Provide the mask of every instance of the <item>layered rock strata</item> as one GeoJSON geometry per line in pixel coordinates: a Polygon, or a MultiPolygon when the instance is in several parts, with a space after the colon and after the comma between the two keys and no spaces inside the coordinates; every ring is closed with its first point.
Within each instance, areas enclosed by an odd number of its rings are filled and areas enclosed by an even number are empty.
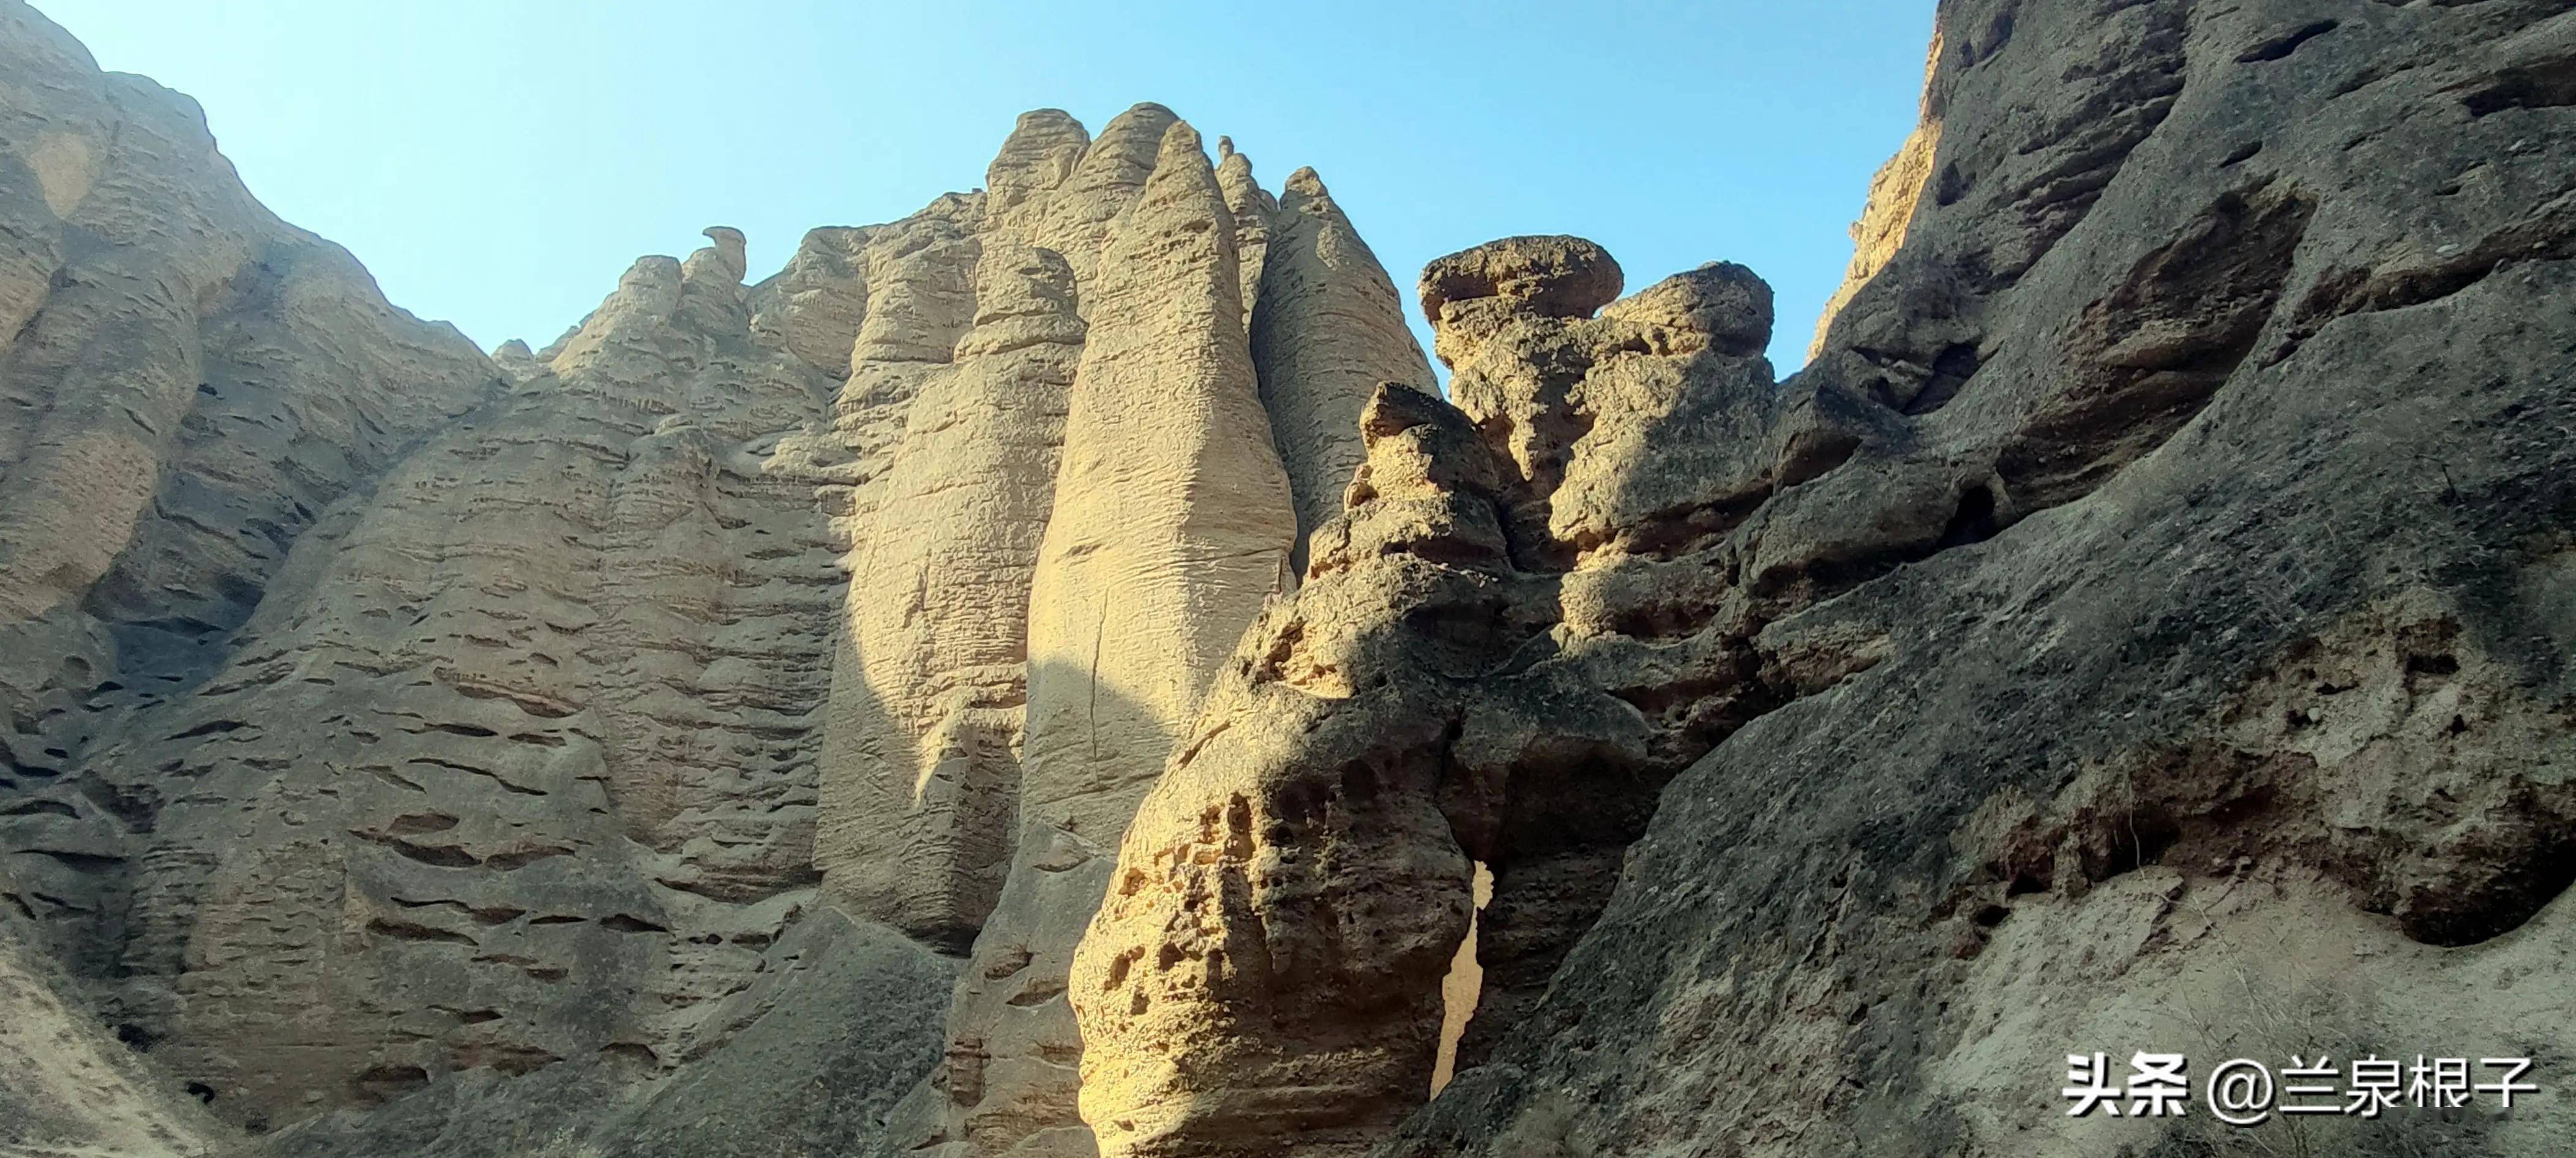
{"type": "MultiPolygon", "coordinates": [[[[180,1153],[239,1144],[282,1153],[1456,1154],[2203,1154],[2251,1143],[2206,1122],[2069,1117],[2050,1099],[2070,1051],[2563,1057],[2576,626],[2570,97],[2576,17],[2554,0],[2324,6],[2300,0],[1951,0],[1941,5],[1920,127],[1871,188],[1850,277],[1805,372],[1772,381],[1769,291],[1738,266],[1705,266],[1628,295],[1616,262],[1579,238],[1514,238],[1433,262],[1420,297],[1454,381],[1438,399],[1381,270],[1311,173],[1265,192],[1245,157],[1143,104],[1090,135],[1062,112],[1024,115],[977,190],[884,225],[814,230],[779,274],[751,285],[734,230],[682,261],[648,257],[563,341],[483,354],[385,304],[346,255],[273,220],[240,190],[186,99],[107,73],[22,3],[0,4],[0,524],[0,981],[22,1023],[0,1030],[0,1146],[180,1153]]],[[[2513,1111],[2282,1125],[2260,1145],[2299,1152],[2536,1154],[2576,1147],[2553,1100],[2513,1111]]]]}
{"type": "MultiPolygon", "coordinates": [[[[742,234],[723,227],[685,261],[647,257],[573,330],[540,352],[515,341],[489,358],[377,297],[340,252],[276,222],[239,190],[185,99],[98,72],[74,43],[21,4],[1,8],[0,153],[23,179],[9,182],[0,388],[21,399],[0,512],[1,699],[13,714],[0,775],[0,894],[11,934],[62,970],[28,974],[45,993],[147,1054],[171,1087],[116,1095],[173,1146],[225,1130],[173,1094],[184,1086],[220,1119],[267,1130],[345,1107],[273,1141],[278,1152],[372,1146],[448,1154],[530,1143],[637,1145],[688,1140],[664,1125],[707,1115],[780,1115],[710,1074],[802,1066],[850,1096],[793,1128],[816,1146],[877,1144],[899,1102],[909,1145],[948,1134],[958,1152],[1087,1151],[1069,1061],[1081,1046],[1060,997],[1049,1004],[1121,829],[1205,678],[1286,575],[1304,484],[1280,465],[1350,443],[1360,398],[1316,375],[1306,343],[1319,309],[1376,308],[1378,333],[1402,333],[1391,285],[1334,210],[1317,260],[1314,228],[1285,218],[1235,152],[1213,159],[1168,109],[1140,105],[1093,140],[1054,111],[1025,116],[987,174],[986,186],[887,225],[817,229],[781,272],[748,285],[742,234]],[[1311,238],[1279,314],[1291,334],[1255,354],[1251,308],[1274,231],[1311,238]],[[838,1053],[798,1057],[794,1006],[868,1020],[859,1072],[820,1075],[838,1053]],[[1300,425],[1274,434],[1264,382],[1300,425]],[[638,1078],[658,1093],[638,1104],[617,1092],[638,1078]]],[[[1402,343],[1341,356],[1345,374],[1423,380],[1421,355],[1402,343]]]]}
{"type": "Polygon", "coordinates": [[[1083,1108],[1109,1154],[1269,1153],[1287,1136],[1314,1153],[1358,1153],[1426,1099],[1443,1013],[1442,982],[1470,920],[1473,866],[1491,871],[1491,897],[1476,919],[1480,996],[1456,1055],[1469,1068],[1544,990],[1557,965],[1605,904],[1622,850],[1641,832],[1661,785],[1738,722],[1770,706],[1740,633],[1687,631],[1715,586],[1676,587],[1675,549],[1711,532],[1673,515],[1692,506],[1744,510],[1774,485],[1777,453],[1756,436],[1776,421],[1776,392],[1760,352],[1772,326],[1769,289],[1740,267],[1713,264],[1611,305],[1622,274],[1599,247],[1571,238],[1517,238],[1443,259],[1426,271],[1424,305],[1456,370],[1450,403],[1396,383],[1382,384],[1362,418],[1368,455],[1347,490],[1345,513],[1316,536],[1307,582],[1248,632],[1192,735],[1128,830],[1109,896],[1078,954],[1072,1000],[1085,1029],[1083,1108]]]}
{"type": "MultiPolygon", "coordinates": [[[[1513,1154],[2214,1153],[2247,1141],[2203,1122],[2074,1117],[2036,1097],[2074,1052],[2385,1056],[2418,1039],[2482,1057],[2558,1056],[2574,1044],[2542,1010],[2571,984],[2558,952],[2576,804],[2563,771],[2576,635],[2564,610],[2576,516],[2564,366],[2571,288],[2563,73],[2576,27],[2562,5],[1944,4],[1922,130],[1872,196],[1869,254],[1812,367],[1776,389],[1720,352],[1758,350],[1745,280],[1688,275],[1600,309],[1607,263],[1565,240],[1503,242],[1433,264],[1423,286],[1461,414],[1391,391],[1372,409],[1370,459],[1297,598],[1264,614],[1127,838],[1109,899],[1080,948],[1073,995],[1088,1038],[1083,1106],[1109,1153],[1513,1154]],[[1564,933],[1515,938],[1510,800],[1548,766],[1586,782],[1539,832],[1576,845],[1604,800],[1635,806],[1562,890],[1531,889],[1564,933]],[[1486,980],[1452,1083],[1424,1110],[1449,952],[1469,926],[1469,865],[1502,856],[1476,941],[1486,980]],[[1553,670],[1565,682],[1509,713],[1478,705],[1553,670]]],[[[2288,1123],[2268,1142],[2317,1152],[2519,1154],[2563,1149],[2576,1120],[2518,1099],[2513,1114],[2288,1123]]]]}

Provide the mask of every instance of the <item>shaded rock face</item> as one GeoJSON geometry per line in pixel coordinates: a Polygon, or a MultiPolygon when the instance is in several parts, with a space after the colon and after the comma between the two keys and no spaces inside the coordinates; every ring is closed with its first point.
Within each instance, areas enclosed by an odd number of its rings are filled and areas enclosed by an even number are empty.
{"type": "Polygon", "coordinates": [[[17,916],[0,913],[0,999],[6,999],[9,1017],[0,1023],[0,1151],[14,1155],[107,1154],[170,1158],[207,1153],[238,1138],[131,1050],[79,1003],[64,996],[69,987],[44,955],[23,944],[17,916]]]}
{"type": "MultiPolygon", "coordinates": [[[[1082,1106],[1109,1154],[1460,1154],[2218,1154],[2249,1143],[2207,1123],[2071,1117],[2049,1098],[2069,1052],[2389,1056],[2422,1039],[2477,1056],[2561,1057],[2576,1043],[2546,1010],[2571,984],[2563,954],[2576,797],[2566,782],[2576,627],[2565,614],[2576,513],[2566,351],[2576,345],[2575,182],[2561,75],[2576,57],[2567,6],[1963,2],[1944,3],[1921,131],[1874,189],[1858,277],[1810,369],[1775,388],[1758,362],[1758,282],[1713,268],[1618,301],[1608,256],[1572,239],[1515,238],[1433,263],[1422,285],[1458,410],[1390,390],[1369,411],[1369,459],[1295,598],[1265,611],[1126,837],[1108,898],[1079,949],[1072,995],[1088,1041],[1082,1106]],[[1449,1086],[1425,1107],[1448,955],[1473,922],[1485,984],[1449,1086]],[[1493,901],[1471,919],[1470,867],[1493,867],[1493,901]]],[[[2554,1154],[2576,1140],[2576,1118],[2518,1102],[2512,1116],[2290,1125],[2271,1141],[2310,1152],[2554,1154]]]]}
{"type": "Polygon", "coordinates": [[[772,966],[723,999],[709,1020],[723,1027],[723,1047],[658,1082],[635,1082],[632,1068],[616,1059],[566,1062],[516,1077],[485,1068],[451,1076],[413,1095],[369,1109],[345,1109],[278,1131],[253,1152],[288,1158],[357,1154],[398,1154],[437,1158],[482,1158],[489,1155],[685,1154],[735,1158],[853,1153],[880,1134],[883,1117],[938,1056],[938,1016],[955,977],[955,963],[881,924],[855,922],[827,908],[790,929],[768,956],[772,966]]]}
{"type": "Polygon", "coordinates": [[[810,721],[828,675],[833,553],[808,480],[774,462],[764,445],[820,411],[822,375],[747,341],[745,295],[722,237],[685,263],[647,258],[549,361],[512,360],[510,390],[450,423],[351,499],[320,513],[212,671],[137,704],[87,751],[79,771],[104,847],[130,867],[102,876],[109,1005],[180,1076],[212,1091],[216,1110],[259,1126],[339,1103],[377,1103],[450,1069],[526,1070],[604,1054],[667,1064],[691,1053],[705,1005],[737,985],[810,898],[815,774],[810,721]]]}

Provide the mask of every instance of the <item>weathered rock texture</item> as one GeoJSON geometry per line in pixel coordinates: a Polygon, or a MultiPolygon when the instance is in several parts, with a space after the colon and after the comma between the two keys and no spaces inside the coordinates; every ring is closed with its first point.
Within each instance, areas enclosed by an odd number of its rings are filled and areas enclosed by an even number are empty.
{"type": "Polygon", "coordinates": [[[856,1152],[881,1134],[884,1116],[938,1056],[939,1016],[955,978],[955,963],[883,925],[853,921],[827,909],[789,929],[768,957],[771,966],[721,1002],[709,1019],[722,1030],[722,1047],[658,1082],[635,1082],[632,1071],[612,1062],[570,1061],[517,1077],[486,1069],[457,1074],[409,1097],[369,1109],[346,1109],[281,1130],[252,1151],[273,1158],[330,1158],[349,1154],[458,1158],[497,1156],[700,1155],[712,1158],[800,1158],[856,1152]]]}
{"type": "Polygon", "coordinates": [[[1606,901],[1623,848],[1641,832],[1661,785],[1732,726],[1769,705],[1749,650],[1735,634],[1688,631],[1718,584],[1676,585],[1676,548],[1709,536],[1690,508],[1747,509],[1772,484],[1776,393],[1760,353],[1771,328],[1770,292],[1742,267],[1714,265],[1669,280],[1592,316],[1618,290],[1620,271],[1598,247],[1567,238],[1516,238],[1441,260],[1425,273],[1425,303],[1454,362],[1457,407],[1397,383],[1381,386],[1361,422],[1368,455],[1349,486],[1345,514],[1316,537],[1307,583],[1249,632],[1190,738],[1128,830],[1108,899],[1077,956],[1073,1000],[1085,1030],[1083,1109],[1110,1154],[1274,1153],[1284,1135],[1316,1154],[1361,1151],[1426,1098],[1443,1014],[1442,981],[1470,920],[1472,865],[1490,868],[1493,892],[1478,921],[1479,1000],[1456,1059],[1472,1067],[1531,1003],[1606,901]]]}
{"type": "Polygon", "coordinates": [[[1439,398],[1386,277],[1312,173],[1265,192],[1248,159],[1146,104],[1089,133],[1060,111],[1024,115],[976,190],[886,225],[815,229],[778,274],[748,285],[742,235],[719,226],[686,261],[646,257],[561,341],[481,352],[386,305],[347,255],[273,220],[240,189],[186,99],[110,74],[20,2],[0,8],[0,889],[0,1147],[36,1153],[1045,1155],[1842,1155],[2553,1154],[2576,1150],[2576,1121],[2547,1096],[2488,1113],[2217,1134],[2208,1123],[2065,1116],[2065,1054],[2528,1056],[2567,1059],[2576,707],[2576,16],[2562,0],[1947,0],[1916,133],[1871,187],[1851,275],[1805,372],[1773,381],[1770,291],[1744,268],[1714,263],[1633,292],[1612,256],[1578,237],[1513,237],[1432,262],[1418,293],[1453,382],[1439,398]]]}
{"type": "Polygon", "coordinates": [[[2,1144],[189,1149],[314,1118],[262,1144],[274,1152],[492,1153],[587,1147],[721,1153],[861,1150],[1090,1153],[1074,1104],[1077,1038],[1061,980],[1119,834],[1242,628],[1289,579],[1307,463],[1345,454],[1362,400],[1342,378],[1427,380],[1385,275],[1329,203],[1284,211],[1229,146],[1218,165],[1168,109],[1140,104],[1091,138],[1060,111],[1024,116],[979,189],[887,225],[815,229],[776,276],[747,286],[743,235],[718,226],[688,259],[643,258],[586,320],[541,352],[513,341],[492,356],[386,305],[347,255],[275,221],[241,190],[186,99],[97,69],[73,41],[15,0],[0,16],[0,396],[0,708],[0,898],[16,948],[0,981],[49,1014],[1,1041],[0,1072],[70,1075],[7,1097],[96,1099],[99,1115],[39,1118],[2,1144]],[[1273,232],[1301,246],[1276,335],[1254,351],[1252,309],[1273,232]],[[1357,346],[1317,319],[1330,309],[1379,327],[1357,346]]]}
{"type": "Polygon", "coordinates": [[[850,489],[830,495],[851,576],[826,717],[817,862],[832,900],[949,951],[972,951],[949,1014],[944,1065],[894,1116],[881,1144],[891,1152],[1090,1154],[1094,1143],[1074,1108],[1080,1039],[1062,994],[1073,944],[1102,891],[1115,839],[1192,716],[1206,682],[1265,600],[1289,585],[1302,537],[1295,501],[1320,474],[1281,465],[1344,460],[1363,398],[1345,379],[1427,381],[1428,367],[1404,334],[1391,283],[1340,215],[1306,174],[1282,209],[1229,146],[1213,165],[1196,133],[1158,105],[1137,105],[1093,140],[1061,112],[1025,115],[987,173],[987,191],[867,232],[860,256],[813,260],[818,285],[863,280],[866,306],[829,435],[799,453],[841,468],[850,489]],[[1297,246],[1269,341],[1248,296],[1273,283],[1263,256],[1275,234],[1297,246]],[[1354,342],[1327,312],[1376,326],[1354,342]]]}
{"type": "Polygon", "coordinates": [[[141,1060],[84,1009],[63,997],[61,982],[44,958],[17,942],[18,917],[0,911],[0,997],[9,1015],[0,1021],[0,1155],[123,1155],[135,1158],[179,1158],[206,1153],[238,1139],[185,1095],[178,1085],[141,1060]]]}
{"type": "Polygon", "coordinates": [[[1297,528],[1268,422],[1256,394],[1229,209],[1195,132],[1174,124],[1146,181],[1112,225],[1089,302],[1091,329],[1073,385],[1055,505],[1037,556],[1028,605],[1028,709],[1016,878],[1026,880],[1021,908],[996,914],[991,935],[978,945],[953,1023],[947,1086],[960,1153],[1087,1153],[1091,1145],[1070,1113],[1075,1087],[1068,1063],[1082,1049],[1062,997],[1072,913],[1096,904],[1106,852],[1196,707],[1201,687],[1264,599],[1279,589],[1297,528]]]}
{"type": "Polygon", "coordinates": [[[956,362],[930,380],[915,399],[887,481],[885,532],[863,537],[846,602],[850,650],[842,660],[839,696],[856,716],[825,780],[833,828],[824,863],[853,904],[927,938],[963,948],[997,899],[1011,848],[1020,778],[1017,753],[1027,689],[1027,615],[1031,572],[1052,505],[1067,394],[1085,334],[1068,265],[1050,250],[994,246],[980,256],[974,326],[958,341],[956,362]]]}
{"type": "Polygon", "coordinates": [[[1265,611],[1125,839],[1109,896],[1078,952],[1072,995],[1087,1038],[1082,1106],[1109,1154],[1849,1154],[2556,1153],[2576,1143],[2576,1115],[2518,1098],[2513,1114],[2282,1123],[2259,1139],[2194,1121],[2070,1118],[2055,1097],[2069,1052],[2183,1051],[2195,1059],[2401,1053],[2567,1057],[2567,906],[2576,799],[2568,780],[2576,653],[2576,418],[2565,351],[2576,347],[2576,16],[2563,4],[2060,3],[1945,2],[1921,130],[1873,191],[1856,281],[1809,370],[1775,388],[1761,362],[1768,294],[1741,270],[1709,266],[1621,300],[1608,256],[1572,239],[1514,238],[1433,263],[1422,283],[1457,407],[1389,388],[1368,413],[1369,458],[1295,597],[1265,611]],[[1477,921],[1485,985],[1451,1084],[1424,1110],[1449,953],[1469,925],[1471,862],[1493,866],[1494,897],[1477,921]]]}
{"type": "Polygon", "coordinates": [[[1426,392],[1436,389],[1430,369],[1404,320],[1404,309],[1372,254],[1312,169],[1300,169],[1288,179],[1272,233],[1266,239],[1256,298],[1249,302],[1254,359],[1261,370],[1260,387],[1294,494],[1300,537],[1290,565],[1302,575],[1312,532],[1340,512],[1344,490],[1363,453],[1353,417],[1380,381],[1393,380],[1426,392]]]}

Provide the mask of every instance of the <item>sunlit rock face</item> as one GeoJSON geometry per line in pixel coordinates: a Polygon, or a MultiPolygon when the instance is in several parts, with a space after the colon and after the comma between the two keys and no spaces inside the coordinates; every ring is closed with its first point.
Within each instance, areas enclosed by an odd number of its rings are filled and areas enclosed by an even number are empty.
{"type": "MultiPolygon", "coordinates": [[[[1651,281],[1578,236],[1509,237],[1431,262],[1409,306],[1311,170],[1266,189],[1250,158],[1147,103],[1091,131],[1054,109],[1023,115],[981,180],[894,223],[816,228],[764,279],[725,226],[684,259],[645,257],[562,339],[482,351],[385,303],[349,256],[272,218],[243,192],[186,98],[110,73],[22,2],[0,0],[0,912],[0,1149],[41,1153],[927,1155],[2205,1154],[2237,1142],[2206,1122],[2069,1117],[2051,1100],[2068,1053],[2564,1055],[2575,546],[2573,15],[2548,0],[2333,7],[2288,0],[1953,0],[1940,6],[1919,128],[1868,188],[1852,265],[1805,370],[1781,382],[1761,356],[1778,319],[1754,271],[1719,262],[1651,281]],[[1444,393],[1405,324],[1418,306],[1452,375],[1444,393]]],[[[2501,1155],[2576,1151],[2576,1121],[2533,1098],[2512,1113],[2285,1126],[2284,1152],[2501,1155]]]]}
{"type": "Polygon", "coordinates": [[[144,1050],[165,1083],[115,1087],[125,1109],[96,1139],[151,1136],[182,1149],[236,1128],[275,1133],[279,1150],[489,1153],[543,1138],[728,1150],[764,1133],[692,1134],[674,1122],[763,1114],[809,1146],[1088,1153],[1070,1061],[1080,1048],[1060,980],[1119,833],[1246,623],[1290,582],[1314,488],[1338,494],[1358,440],[1359,380],[1430,381],[1388,278],[1310,173],[1283,208],[1229,145],[1213,157],[1169,109],[1142,104],[1091,134],[1051,109],[1023,116],[978,189],[888,225],[814,229],[778,274],[747,285],[742,233],[718,226],[688,259],[642,258],[586,320],[540,351],[515,341],[491,355],[386,305],[347,256],[272,219],[240,189],[185,98],[96,70],[80,47],[22,4],[0,8],[2,182],[0,390],[19,401],[0,461],[0,699],[13,713],[0,789],[0,930],[26,959],[9,980],[98,1020],[80,1041],[144,1050]],[[731,1086],[781,1065],[842,1093],[809,1114],[731,1086]],[[1272,235],[1293,259],[1274,309],[1253,316],[1272,235]]]}

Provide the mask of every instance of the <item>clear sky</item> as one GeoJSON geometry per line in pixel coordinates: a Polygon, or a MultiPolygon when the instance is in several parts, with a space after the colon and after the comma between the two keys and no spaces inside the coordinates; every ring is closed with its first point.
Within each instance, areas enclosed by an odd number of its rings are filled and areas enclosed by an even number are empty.
{"type": "Polygon", "coordinates": [[[1914,121],[1934,0],[1755,0],[1433,3],[1426,0],[1183,3],[549,0],[33,0],[113,70],[140,72],[196,97],[250,189],[284,218],[351,248],[397,304],[456,324],[486,348],[517,335],[542,346],[593,307],[637,255],[688,252],[711,223],[746,230],[754,280],[778,268],[807,227],[898,219],[945,191],[972,189],[1021,110],[1061,106],[1095,130],[1135,101],[1161,101],[1213,138],[1230,134],[1268,188],[1313,164],[1407,295],[1427,259],[1503,235],[1565,232],[1601,241],[1622,262],[1632,289],[1711,259],[1742,261],[1773,283],[1780,305],[1773,355],[1784,373],[1799,362],[1820,305],[1839,279],[1869,177],[1914,121]]]}

